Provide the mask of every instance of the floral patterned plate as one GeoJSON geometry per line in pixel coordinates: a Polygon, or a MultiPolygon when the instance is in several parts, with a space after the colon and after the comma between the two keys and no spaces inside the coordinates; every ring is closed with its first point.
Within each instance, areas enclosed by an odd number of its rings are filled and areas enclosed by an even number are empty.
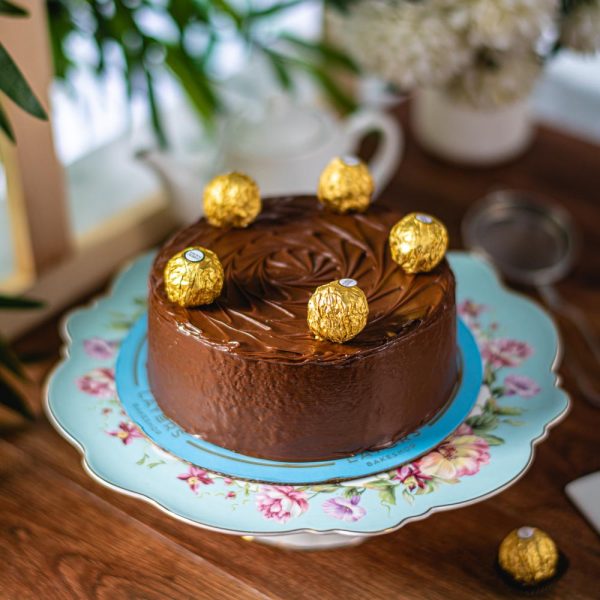
{"type": "Polygon", "coordinates": [[[475,407],[462,425],[436,448],[404,465],[363,479],[313,485],[267,485],[229,478],[186,463],[156,447],[129,419],[117,397],[114,370],[119,344],[145,310],[146,283],[152,256],[142,257],[118,278],[111,294],[90,307],[71,313],[66,323],[66,356],[49,380],[46,408],[48,416],[61,434],[82,451],[85,469],[100,482],[120,492],[144,499],[177,518],[206,528],[247,536],[283,536],[287,543],[314,546],[338,544],[342,533],[347,543],[368,535],[385,533],[437,511],[462,506],[488,498],[516,482],[532,462],[534,445],[546,437],[547,429],[566,415],[570,399],[559,387],[555,369],[560,351],[556,328],[547,314],[531,301],[504,289],[493,271],[481,258],[465,253],[449,253],[449,259],[456,275],[459,313],[477,341],[484,363],[483,379],[475,407]]]}

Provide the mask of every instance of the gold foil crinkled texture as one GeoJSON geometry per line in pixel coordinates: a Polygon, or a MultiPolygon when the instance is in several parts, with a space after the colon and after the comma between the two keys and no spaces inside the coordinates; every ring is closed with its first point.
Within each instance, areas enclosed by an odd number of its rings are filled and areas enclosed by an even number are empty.
{"type": "Polygon", "coordinates": [[[444,225],[433,216],[422,213],[409,213],[394,225],[389,234],[389,244],[393,260],[402,267],[405,272],[412,274],[431,271],[443,260],[448,246],[448,234],[444,225]]]}
{"type": "Polygon", "coordinates": [[[318,186],[318,199],[326,208],[334,212],[343,214],[349,212],[363,212],[367,210],[374,190],[374,182],[367,166],[357,158],[351,157],[334,158],[325,168],[320,175],[318,186]]]}
{"type": "Polygon", "coordinates": [[[529,527],[522,527],[509,533],[502,542],[499,549],[498,563],[502,569],[516,581],[525,585],[537,585],[553,577],[556,573],[559,560],[559,554],[556,545],[550,536],[540,529],[529,527]]]}
{"type": "Polygon", "coordinates": [[[342,279],[318,287],[309,300],[307,320],[310,331],[319,339],[327,339],[333,342],[342,343],[351,339],[363,330],[366,324],[369,311],[368,302],[364,292],[357,286],[355,281],[350,279],[342,279]]]}
{"type": "Polygon", "coordinates": [[[216,176],[208,183],[204,190],[204,214],[209,223],[216,227],[229,227],[244,228],[251,224],[260,213],[262,206],[259,187],[251,177],[239,172],[233,172],[216,176]]]}
{"type": "Polygon", "coordinates": [[[202,247],[189,247],[173,256],[167,263],[164,270],[164,281],[166,293],[170,301],[185,307],[191,307],[210,304],[220,295],[224,281],[224,271],[218,256],[212,251],[202,247]]]}

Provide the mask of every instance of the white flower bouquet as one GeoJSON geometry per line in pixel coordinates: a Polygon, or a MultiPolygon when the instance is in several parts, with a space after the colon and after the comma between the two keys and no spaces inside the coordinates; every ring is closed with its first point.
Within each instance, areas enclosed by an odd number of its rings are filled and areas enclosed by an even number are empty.
{"type": "Polygon", "coordinates": [[[420,87],[442,87],[457,100],[478,108],[489,109],[509,104],[527,96],[542,68],[544,61],[564,46],[585,54],[600,51],[600,0],[353,0],[347,1],[335,0],[336,10],[329,11],[329,24],[333,39],[348,52],[364,70],[377,75],[404,91],[420,87]]]}

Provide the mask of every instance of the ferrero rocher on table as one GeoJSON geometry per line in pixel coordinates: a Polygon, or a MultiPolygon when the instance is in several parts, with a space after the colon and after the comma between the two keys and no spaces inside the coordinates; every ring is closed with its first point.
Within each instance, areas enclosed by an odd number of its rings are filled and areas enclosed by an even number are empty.
{"type": "Polygon", "coordinates": [[[260,212],[262,204],[259,187],[253,179],[247,175],[237,172],[233,172],[216,176],[208,183],[204,190],[204,213],[207,220],[214,227],[226,227],[245,228],[254,221],[260,212]]]}
{"type": "Polygon", "coordinates": [[[319,179],[317,196],[320,202],[331,211],[343,214],[350,212],[363,212],[367,210],[374,190],[374,182],[367,166],[359,159],[355,157],[339,157],[333,159],[322,172],[319,179]]]}
{"type": "Polygon", "coordinates": [[[448,245],[448,235],[445,226],[433,216],[422,213],[410,213],[397,222],[391,230],[389,236],[389,244],[393,260],[400,265],[405,272],[413,274],[421,272],[428,272],[435,268],[444,258],[448,245]]]}
{"type": "Polygon", "coordinates": [[[164,270],[164,281],[166,293],[170,301],[178,304],[183,307],[191,307],[210,304],[220,295],[224,281],[224,273],[221,263],[215,253],[203,247],[189,247],[174,255],[167,263],[164,270]]]}
{"type": "Polygon", "coordinates": [[[521,527],[510,532],[501,543],[498,556],[498,564],[505,574],[515,582],[525,586],[537,586],[553,578],[557,573],[559,562],[559,552],[552,538],[542,530],[532,527],[521,527]]]}
{"type": "Polygon", "coordinates": [[[369,311],[367,298],[354,279],[345,278],[320,286],[315,291],[309,300],[307,320],[311,332],[319,339],[327,339],[334,342],[343,343],[353,338],[364,329],[369,311]]]}

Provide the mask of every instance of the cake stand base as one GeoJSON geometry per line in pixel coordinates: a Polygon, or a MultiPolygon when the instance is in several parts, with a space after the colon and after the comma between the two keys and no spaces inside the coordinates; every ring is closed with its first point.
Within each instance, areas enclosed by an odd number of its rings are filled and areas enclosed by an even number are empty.
{"type": "Polygon", "coordinates": [[[365,536],[358,536],[335,534],[296,533],[296,534],[281,535],[275,536],[243,536],[244,540],[257,542],[286,549],[293,550],[308,551],[337,549],[347,547],[357,546],[367,539],[365,536]]]}

